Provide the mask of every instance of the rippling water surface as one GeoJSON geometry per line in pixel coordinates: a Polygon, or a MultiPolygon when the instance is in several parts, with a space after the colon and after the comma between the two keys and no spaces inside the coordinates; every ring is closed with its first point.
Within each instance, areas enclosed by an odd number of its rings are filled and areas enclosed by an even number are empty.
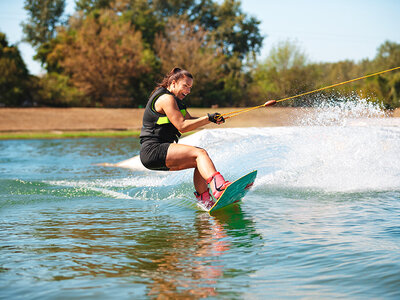
{"type": "MultiPolygon", "coordinates": [[[[185,138],[181,142],[206,148],[220,171],[230,180],[254,169],[258,169],[257,183],[242,203],[212,216],[197,209],[193,202],[192,172],[146,172],[135,159],[129,161],[127,169],[95,166],[103,162],[118,162],[138,154],[138,140],[134,138],[0,141],[0,299],[145,299],[165,296],[171,298],[257,299],[274,298],[293,298],[400,299],[400,126],[387,119],[348,119],[345,123],[333,124],[316,123],[290,127],[230,129],[204,130],[185,138]]],[[[324,120],[330,119],[321,111],[324,120]]]]}

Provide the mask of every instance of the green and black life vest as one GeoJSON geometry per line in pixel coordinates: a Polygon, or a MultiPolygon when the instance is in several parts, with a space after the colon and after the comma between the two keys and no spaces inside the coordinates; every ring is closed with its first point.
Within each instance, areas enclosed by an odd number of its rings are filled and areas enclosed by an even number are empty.
{"type": "Polygon", "coordinates": [[[187,112],[185,103],[170,92],[164,88],[159,88],[151,95],[146,106],[143,117],[143,126],[141,130],[140,139],[141,144],[147,140],[153,140],[161,142],[168,142],[170,143],[177,142],[181,134],[177,128],[171,123],[167,116],[156,111],[155,107],[155,103],[159,97],[165,94],[169,94],[173,96],[183,116],[185,116],[187,112]]]}

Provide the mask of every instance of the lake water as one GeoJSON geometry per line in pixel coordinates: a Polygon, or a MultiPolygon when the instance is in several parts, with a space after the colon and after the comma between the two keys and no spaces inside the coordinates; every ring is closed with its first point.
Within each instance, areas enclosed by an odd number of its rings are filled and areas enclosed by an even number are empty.
{"type": "Polygon", "coordinates": [[[94,165],[103,162],[118,162],[138,154],[139,144],[137,138],[125,138],[0,141],[0,299],[149,299],[156,298],[269,299],[333,299],[400,299],[400,124],[392,119],[370,118],[346,118],[339,112],[322,112],[291,127],[226,129],[204,130],[184,138],[180,142],[205,147],[221,173],[228,179],[233,180],[247,172],[258,169],[258,176],[254,186],[242,203],[213,216],[199,210],[193,203],[192,171],[170,172],[153,172],[144,170],[136,160],[129,161],[129,168],[108,168],[94,165]]]}

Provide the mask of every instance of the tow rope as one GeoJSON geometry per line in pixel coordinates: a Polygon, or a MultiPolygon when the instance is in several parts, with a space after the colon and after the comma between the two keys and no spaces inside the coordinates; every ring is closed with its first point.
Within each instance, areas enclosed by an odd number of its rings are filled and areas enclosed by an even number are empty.
{"type": "Polygon", "coordinates": [[[270,100],[261,105],[253,107],[242,109],[222,114],[220,115],[224,117],[224,119],[228,119],[236,116],[242,113],[248,112],[259,108],[264,107],[271,106],[277,103],[289,100],[321,91],[349,83],[363,79],[378,75],[400,69],[400,65],[399,67],[397,67],[378,72],[360,77],[331,85],[311,91],[288,97],[278,100],[270,100]]]}

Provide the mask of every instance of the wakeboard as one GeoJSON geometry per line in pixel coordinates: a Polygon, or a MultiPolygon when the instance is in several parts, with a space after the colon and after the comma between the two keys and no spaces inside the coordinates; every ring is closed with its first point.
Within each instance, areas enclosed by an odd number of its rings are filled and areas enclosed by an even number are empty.
{"type": "Polygon", "coordinates": [[[214,199],[215,203],[208,211],[210,214],[216,211],[226,207],[232,204],[240,201],[247,193],[253,184],[257,175],[257,169],[251,172],[238,179],[233,182],[225,189],[223,193],[218,200],[214,199]]]}

